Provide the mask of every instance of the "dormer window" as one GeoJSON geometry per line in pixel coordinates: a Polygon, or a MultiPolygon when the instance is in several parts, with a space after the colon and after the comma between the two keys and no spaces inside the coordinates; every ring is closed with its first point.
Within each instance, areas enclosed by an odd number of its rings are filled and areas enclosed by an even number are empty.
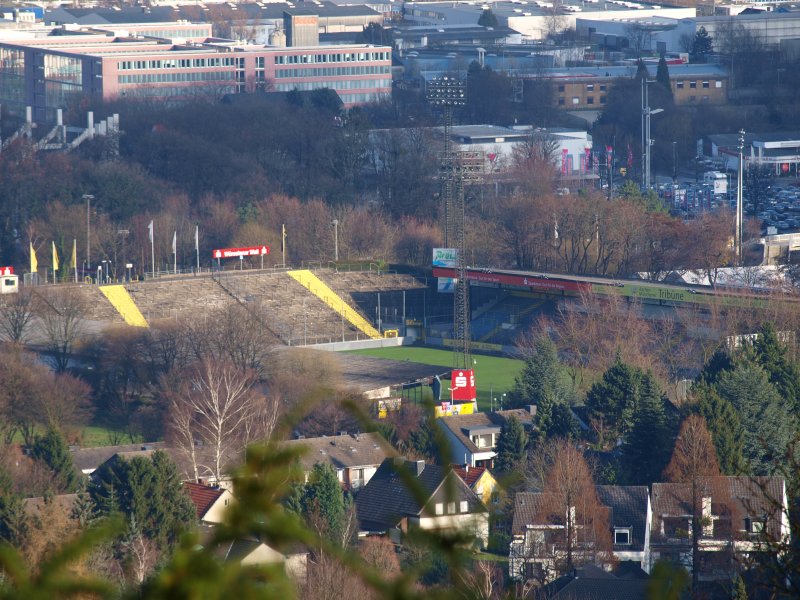
{"type": "Polygon", "coordinates": [[[614,545],[631,545],[631,528],[614,528],[614,545]]]}

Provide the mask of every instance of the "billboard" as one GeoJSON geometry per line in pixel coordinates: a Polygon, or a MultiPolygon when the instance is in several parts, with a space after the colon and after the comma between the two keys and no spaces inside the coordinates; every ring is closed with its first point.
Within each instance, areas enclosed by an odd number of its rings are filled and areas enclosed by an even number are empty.
{"type": "Polygon", "coordinates": [[[460,402],[474,402],[477,396],[476,392],[474,370],[467,369],[452,370],[451,379],[451,401],[455,403],[460,402]]]}
{"type": "Polygon", "coordinates": [[[455,267],[457,262],[458,250],[453,248],[433,248],[433,260],[432,262],[433,266],[448,267],[455,267]]]}
{"type": "MultiPolygon", "coordinates": [[[[458,250],[451,248],[433,248],[433,260],[432,262],[434,267],[445,267],[454,268],[457,262],[458,250]]],[[[441,293],[454,293],[456,280],[451,277],[439,277],[437,281],[437,290],[441,293]]]]}
{"type": "Polygon", "coordinates": [[[270,254],[270,249],[268,246],[262,245],[263,246],[238,248],[226,248],[213,250],[212,255],[215,259],[244,257],[249,256],[261,256],[270,254]]]}

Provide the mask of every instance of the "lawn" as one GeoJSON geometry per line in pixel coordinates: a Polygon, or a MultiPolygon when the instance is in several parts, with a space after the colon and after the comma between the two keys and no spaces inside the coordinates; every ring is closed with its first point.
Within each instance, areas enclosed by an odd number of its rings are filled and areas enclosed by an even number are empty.
{"type": "MultiPolygon", "coordinates": [[[[490,409],[490,397],[495,396],[495,409],[505,393],[513,387],[515,378],[524,365],[522,360],[492,356],[473,354],[473,358],[477,388],[479,410],[486,410],[490,409]]],[[[452,352],[445,350],[412,346],[402,346],[389,348],[358,350],[352,353],[394,360],[407,360],[419,363],[447,367],[451,367],[453,362],[452,352]]],[[[442,393],[444,400],[446,390],[442,393]]]]}

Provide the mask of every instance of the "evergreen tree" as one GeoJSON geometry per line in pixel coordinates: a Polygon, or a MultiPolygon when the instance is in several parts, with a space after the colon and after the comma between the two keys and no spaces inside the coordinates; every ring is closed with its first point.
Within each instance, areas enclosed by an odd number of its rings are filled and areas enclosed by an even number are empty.
{"type": "Polygon", "coordinates": [[[570,396],[570,390],[565,370],[558,357],[557,348],[548,335],[541,335],[534,343],[532,351],[526,359],[522,372],[516,378],[514,387],[509,394],[510,401],[512,407],[522,407],[533,404],[539,407],[543,402],[548,401],[553,404],[558,403],[568,403],[570,396]]]}
{"type": "Polygon", "coordinates": [[[134,517],[144,535],[155,542],[162,549],[173,547],[178,541],[181,533],[189,529],[196,519],[196,510],[184,489],[174,465],[164,452],[158,451],[148,457],[135,457],[129,460],[116,456],[102,465],[94,472],[89,488],[89,493],[100,515],[107,515],[120,512],[128,519],[134,517]]]}
{"type": "Polygon", "coordinates": [[[478,21],[478,25],[485,27],[491,27],[495,28],[498,27],[498,22],[497,18],[491,9],[484,9],[478,21]]]}
{"type": "Polygon", "coordinates": [[[669,461],[672,444],[672,427],[668,424],[664,407],[665,397],[657,382],[651,373],[647,373],[642,380],[641,395],[630,433],[626,437],[622,450],[621,463],[630,485],[647,485],[660,480],[661,474],[669,461]]]}
{"type": "Polygon", "coordinates": [[[78,522],[81,529],[86,527],[96,519],[96,507],[91,497],[88,492],[88,488],[85,480],[81,480],[78,484],[77,496],[72,506],[70,513],[70,518],[78,522]]]}
{"type": "Polygon", "coordinates": [[[642,59],[637,60],[637,70],[635,76],[636,81],[649,78],[649,73],[647,68],[642,59]]]}
{"type": "Polygon", "coordinates": [[[44,463],[53,471],[56,484],[56,491],[60,493],[69,493],[75,490],[78,482],[78,476],[74,466],[71,453],[61,432],[53,427],[49,427],[44,435],[37,436],[36,440],[31,449],[31,454],[33,458],[44,463]]]}
{"type": "Polygon", "coordinates": [[[694,38],[690,55],[690,61],[694,63],[705,62],[708,56],[712,51],[712,39],[705,28],[701,26],[697,31],[694,38]]]}
{"type": "Polygon", "coordinates": [[[665,93],[671,101],[673,99],[673,95],[671,86],[668,66],[664,56],[662,55],[658,63],[656,76],[656,80],[662,87],[665,93]]]}
{"type": "Polygon", "coordinates": [[[778,338],[777,333],[772,323],[764,323],[753,345],[755,359],[764,369],[782,397],[792,404],[792,409],[795,413],[800,412],[800,370],[795,362],[788,358],[788,349],[778,338]]]}
{"type": "Polygon", "coordinates": [[[495,460],[495,468],[502,473],[512,473],[521,463],[525,456],[525,452],[527,443],[527,437],[522,425],[516,417],[511,416],[504,423],[501,429],[497,445],[497,456],[495,460]]]}
{"type": "Polygon", "coordinates": [[[546,438],[577,438],[580,432],[580,426],[569,406],[562,404],[556,404],[552,407],[549,426],[545,432],[546,438]]]}
{"type": "Polygon", "coordinates": [[[698,382],[710,385],[714,385],[718,382],[719,378],[723,372],[733,370],[734,366],[733,358],[725,348],[721,347],[716,350],[703,367],[697,379],[698,382]]]}
{"type": "Polygon", "coordinates": [[[743,431],[743,445],[744,455],[754,475],[764,475],[772,473],[785,454],[795,429],[795,420],[765,372],[760,366],[744,361],[731,371],[727,371],[722,374],[716,387],[721,396],[730,401],[739,414],[743,431]]]}
{"type": "Polygon", "coordinates": [[[737,574],[732,583],[732,591],[731,596],[732,600],[748,600],[748,596],[746,587],[743,579],[740,574],[737,574]]]}
{"type": "Polygon", "coordinates": [[[701,383],[695,385],[692,391],[696,403],[694,408],[697,413],[704,417],[715,447],[721,473],[725,475],[739,475],[746,472],[747,468],[743,456],[744,438],[740,419],[736,410],[730,402],[719,395],[713,387],[701,383]]]}
{"type": "Polygon", "coordinates": [[[345,515],[345,506],[344,497],[341,485],[331,465],[324,463],[315,464],[305,488],[302,503],[305,517],[313,522],[318,519],[317,526],[321,529],[321,533],[332,540],[339,540],[344,523],[345,515]]]}
{"type": "Polygon", "coordinates": [[[631,428],[634,414],[638,408],[640,389],[643,373],[638,369],[624,363],[618,353],[614,364],[604,373],[601,381],[594,383],[587,394],[586,404],[595,419],[602,419],[605,426],[617,435],[625,435],[631,428]]]}
{"type": "Polygon", "coordinates": [[[22,497],[14,491],[11,478],[4,469],[0,466],[0,543],[7,543],[18,548],[24,543],[27,538],[29,529],[27,517],[25,513],[22,497]]]}

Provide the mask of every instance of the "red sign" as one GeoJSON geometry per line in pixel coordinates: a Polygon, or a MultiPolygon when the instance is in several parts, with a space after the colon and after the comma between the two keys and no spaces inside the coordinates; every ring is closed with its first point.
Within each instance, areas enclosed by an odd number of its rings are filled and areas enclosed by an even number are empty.
{"type": "Polygon", "coordinates": [[[453,370],[451,374],[451,400],[454,402],[471,402],[476,400],[476,392],[474,370],[453,370]]]}
{"type": "Polygon", "coordinates": [[[0,276],[10,275],[14,274],[14,270],[13,266],[0,266],[0,276]]]}
{"type": "MultiPolygon", "coordinates": [[[[467,280],[488,283],[493,283],[503,285],[510,285],[530,288],[534,290],[551,291],[591,291],[591,284],[587,283],[529,275],[515,275],[498,272],[490,272],[467,270],[467,280]]],[[[433,267],[433,273],[434,277],[447,277],[452,278],[456,277],[455,270],[450,268],[433,267]]]]}
{"type": "Polygon", "coordinates": [[[232,258],[250,256],[259,256],[268,255],[271,249],[267,246],[260,246],[258,247],[234,248],[217,249],[213,250],[213,258],[221,259],[222,258],[232,258]]]}

